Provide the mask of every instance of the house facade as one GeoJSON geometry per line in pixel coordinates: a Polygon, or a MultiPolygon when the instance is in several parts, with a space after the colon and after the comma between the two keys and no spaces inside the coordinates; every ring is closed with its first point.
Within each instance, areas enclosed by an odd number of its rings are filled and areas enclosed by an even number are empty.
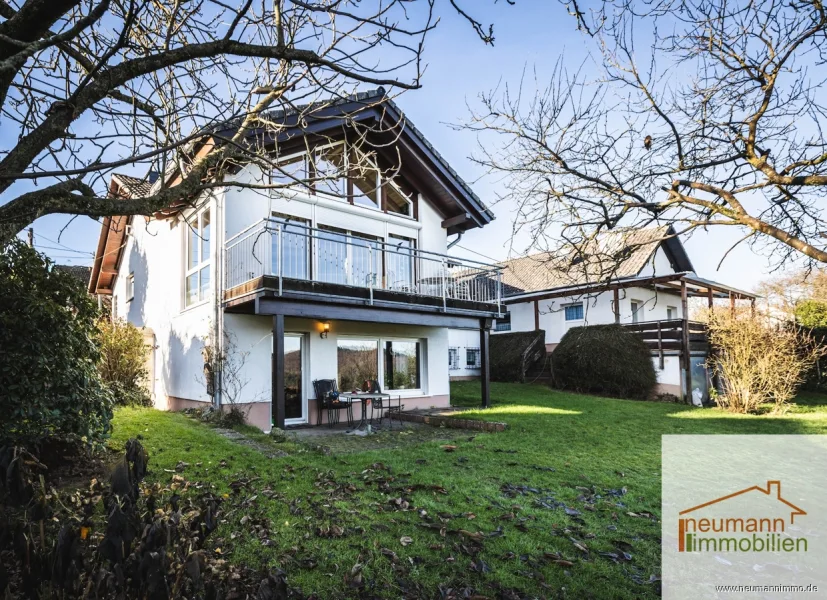
{"type": "MultiPolygon", "coordinates": [[[[317,410],[312,381],[333,378],[342,392],[360,388],[366,380],[377,380],[384,390],[402,396],[405,409],[449,405],[448,332],[451,328],[473,332],[483,347],[499,309],[498,267],[447,256],[449,237],[491,222],[493,215],[381,89],[315,108],[302,116],[284,112],[267,116],[281,125],[268,151],[276,167],[265,170],[258,161],[240,165],[224,181],[238,184],[213,188],[191,205],[146,218],[114,217],[104,220],[89,291],[112,296],[113,315],[145,328],[153,340],[152,394],[157,408],[175,410],[193,406],[243,404],[250,423],[266,431],[273,426],[316,424],[327,416],[317,410]],[[205,356],[217,352],[226,357],[219,373],[205,369],[205,356]]],[[[140,196],[175,178],[174,172],[156,180],[113,175],[110,194],[140,196]]]]}
{"type": "MultiPolygon", "coordinates": [[[[650,347],[660,392],[690,399],[693,392],[703,400],[707,399],[709,383],[705,364],[708,354],[703,324],[691,322],[689,300],[697,297],[710,307],[716,302],[733,305],[737,301],[754,301],[754,294],[698,277],[683,245],[670,227],[654,227],[643,229],[620,229],[603,235],[582,251],[556,254],[543,253],[519,258],[501,263],[505,313],[495,324],[494,333],[505,331],[545,331],[546,351],[552,352],[569,329],[582,326],[617,323],[639,333],[650,347]]],[[[450,334],[450,345],[462,355],[462,345],[469,342],[465,333],[457,331],[450,334]]],[[[474,377],[480,370],[467,367],[450,371],[462,378],[474,377]]]]}

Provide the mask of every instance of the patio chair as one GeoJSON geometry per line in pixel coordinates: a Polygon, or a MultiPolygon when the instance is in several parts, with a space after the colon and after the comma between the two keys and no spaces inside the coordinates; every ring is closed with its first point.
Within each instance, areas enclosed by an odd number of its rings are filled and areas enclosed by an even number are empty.
{"type": "MultiPolygon", "coordinates": [[[[381,426],[385,412],[387,408],[387,416],[389,420],[389,427],[392,427],[392,417],[395,412],[401,425],[401,418],[398,416],[404,407],[401,403],[401,396],[386,398],[380,397],[372,398],[371,405],[370,422],[373,423],[373,414],[375,409],[379,411],[379,416],[378,421],[381,426]],[[395,401],[396,406],[392,406],[395,401]]],[[[377,380],[370,380],[366,382],[367,393],[383,394],[381,387],[377,380]]]]}
{"type": "Polygon", "coordinates": [[[341,397],[337,387],[336,381],[332,379],[313,380],[314,391],[317,401],[317,424],[321,424],[323,411],[327,409],[328,421],[328,427],[332,427],[339,422],[339,411],[343,408],[347,409],[348,422],[351,427],[353,423],[352,403],[349,399],[341,397]]]}

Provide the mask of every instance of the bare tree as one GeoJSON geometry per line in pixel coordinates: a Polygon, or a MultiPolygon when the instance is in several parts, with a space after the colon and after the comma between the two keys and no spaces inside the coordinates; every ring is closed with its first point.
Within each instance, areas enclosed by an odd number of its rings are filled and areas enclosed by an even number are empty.
{"type": "Polygon", "coordinates": [[[568,6],[594,52],[572,70],[560,59],[549,84],[528,84],[525,74],[517,90],[505,86],[483,94],[465,127],[480,132],[479,163],[506,177],[506,195],[519,203],[514,233],[528,234],[530,245],[543,249],[590,239],[597,233],[620,226],[673,225],[677,234],[714,226],[729,226],[743,230],[743,240],[769,248],[776,263],[803,257],[812,264],[827,262],[823,199],[827,185],[827,144],[823,129],[827,121],[827,101],[820,89],[825,76],[827,13],[821,2],[762,0],[739,3],[710,0],[596,1],[594,6],[569,2],[568,6]]]}
{"type": "Polygon", "coordinates": [[[129,0],[0,0],[0,128],[0,242],[7,240],[39,216],[61,213],[92,216],[152,214],[166,207],[190,202],[206,188],[222,184],[222,174],[238,162],[269,161],[260,144],[249,144],[250,132],[277,129],[279,124],[267,121],[268,110],[298,111],[300,121],[324,99],[329,102],[351,95],[360,85],[387,86],[396,91],[417,88],[422,84],[424,42],[439,21],[439,3],[465,18],[485,43],[493,44],[493,33],[463,10],[461,0],[165,0],[150,2],[129,0]],[[125,198],[107,193],[108,175],[116,168],[155,170],[164,175],[156,186],[125,198]],[[230,121],[233,129],[219,125],[230,121]]]}

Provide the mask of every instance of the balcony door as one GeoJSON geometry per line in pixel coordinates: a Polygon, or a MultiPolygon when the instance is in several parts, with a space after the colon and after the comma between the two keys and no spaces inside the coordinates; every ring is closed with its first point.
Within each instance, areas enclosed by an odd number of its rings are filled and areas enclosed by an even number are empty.
{"type": "Polygon", "coordinates": [[[304,347],[305,343],[303,334],[284,334],[284,380],[285,402],[285,424],[292,424],[307,423],[307,406],[304,381],[304,347]]]}
{"type": "Polygon", "coordinates": [[[380,275],[382,271],[382,243],[378,238],[331,227],[320,226],[317,242],[317,265],[318,279],[323,282],[360,287],[380,286],[380,275]]]}

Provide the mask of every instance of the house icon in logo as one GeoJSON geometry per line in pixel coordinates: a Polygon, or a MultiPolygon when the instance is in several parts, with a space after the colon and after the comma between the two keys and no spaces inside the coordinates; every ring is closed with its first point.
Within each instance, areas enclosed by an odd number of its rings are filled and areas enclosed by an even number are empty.
{"type": "Polygon", "coordinates": [[[754,550],[787,550],[793,540],[789,539],[783,540],[782,536],[786,529],[786,515],[789,515],[789,525],[795,524],[795,517],[808,514],[804,510],[784,498],[781,493],[781,482],[777,480],[768,480],[765,488],[757,485],[746,488],[680,511],[678,546],[679,552],[694,552],[708,550],[723,551],[747,551],[749,547],[754,550]],[[733,515],[728,511],[726,516],[712,515],[702,510],[715,506],[722,509],[734,504],[732,500],[754,494],[759,501],[765,497],[776,501],[775,515],[761,517],[755,516],[756,508],[752,507],[747,511],[738,508],[733,515]],[[777,514],[783,514],[785,518],[779,518],[777,514]]]}

